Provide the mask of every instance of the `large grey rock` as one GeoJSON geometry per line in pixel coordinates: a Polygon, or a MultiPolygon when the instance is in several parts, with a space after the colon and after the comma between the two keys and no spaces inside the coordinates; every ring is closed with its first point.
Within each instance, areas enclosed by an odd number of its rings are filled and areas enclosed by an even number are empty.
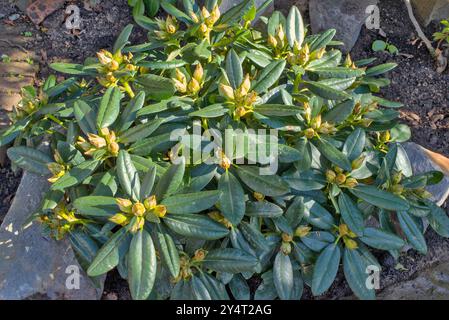
{"type": "MultiPolygon", "coordinates": [[[[430,171],[441,171],[446,172],[448,168],[443,168],[434,161],[430,156],[429,151],[425,149],[421,146],[417,144],[412,142],[409,142],[402,145],[406,151],[412,165],[414,173],[422,173],[430,171]]],[[[427,189],[433,195],[431,199],[432,201],[436,202],[439,207],[445,202],[449,195],[449,178],[447,174],[443,179],[440,183],[436,185],[428,186],[427,189]]]]}
{"type": "Polygon", "coordinates": [[[422,272],[414,279],[394,285],[383,290],[377,297],[378,299],[385,300],[449,300],[449,263],[443,263],[422,272]]]}
{"type": "Polygon", "coordinates": [[[449,16],[449,0],[411,0],[414,7],[414,11],[423,24],[426,26],[432,21],[438,21],[443,19],[447,19],[449,16]]]}
{"type": "Polygon", "coordinates": [[[345,42],[344,51],[350,51],[357,41],[362,26],[365,22],[367,17],[366,10],[368,6],[377,4],[379,0],[314,0],[309,2],[309,11],[311,27],[313,33],[318,33],[333,28],[337,30],[336,39],[345,42]]]}
{"type": "Polygon", "coordinates": [[[96,289],[91,281],[78,265],[68,241],[55,241],[42,235],[41,226],[37,223],[31,223],[24,225],[27,219],[39,206],[43,195],[48,188],[48,183],[45,178],[26,172],[23,177],[12,205],[0,228],[0,300],[11,299],[83,299],[90,300],[97,299],[101,296],[102,288],[96,289]],[[77,285],[73,277],[75,270],[80,270],[79,289],[73,287],[77,285]]]}

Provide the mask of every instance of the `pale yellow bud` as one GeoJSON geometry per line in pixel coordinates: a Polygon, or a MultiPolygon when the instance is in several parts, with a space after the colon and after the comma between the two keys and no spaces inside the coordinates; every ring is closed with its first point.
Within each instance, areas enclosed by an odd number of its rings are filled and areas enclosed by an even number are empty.
{"type": "Polygon", "coordinates": [[[196,94],[201,88],[199,82],[194,78],[192,78],[188,84],[188,91],[191,93],[196,94]]]}
{"type": "Polygon", "coordinates": [[[106,65],[110,63],[112,60],[112,54],[106,50],[103,49],[98,52],[97,51],[97,56],[99,60],[99,61],[102,65],[106,65]]]}
{"type": "Polygon", "coordinates": [[[125,225],[129,223],[129,218],[125,215],[121,213],[118,213],[113,216],[109,218],[109,222],[110,221],[119,225],[125,226],[125,225]]]}
{"type": "Polygon", "coordinates": [[[341,184],[345,183],[346,179],[346,175],[342,173],[338,173],[340,174],[337,174],[337,176],[335,180],[337,184],[341,184]]]}
{"type": "Polygon", "coordinates": [[[204,74],[204,71],[202,66],[199,62],[196,66],[195,70],[193,74],[193,78],[197,80],[199,83],[202,82],[204,74]]]}
{"type": "Polygon", "coordinates": [[[162,218],[166,215],[167,211],[166,207],[163,205],[156,205],[153,209],[154,214],[160,218],[162,218]]]}
{"type": "Polygon", "coordinates": [[[358,246],[357,242],[352,239],[345,237],[344,236],[343,240],[345,244],[345,245],[348,249],[353,250],[358,248],[358,246]]]}
{"type": "Polygon", "coordinates": [[[151,196],[144,200],[144,205],[147,210],[150,210],[154,208],[157,204],[156,200],[156,196],[154,195],[151,196]]]}
{"type": "Polygon", "coordinates": [[[119,152],[120,148],[118,144],[119,143],[113,142],[111,143],[110,143],[108,147],[108,151],[114,156],[117,156],[119,152]]]}
{"type": "Polygon", "coordinates": [[[315,132],[313,128],[306,128],[308,129],[304,130],[304,134],[307,139],[311,139],[315,136],[315,132]]]}
{"type": "Polygon", "coordinates": [[[228,99],[229,100],[234,100],[234,90],[229,86],[222,83],[220,83],[219,86],[219,91],[220,95],[228,99]]]}
{"type": "Polygon", "coordinates": [[[138,202],[132,206],[132,213],[136,216],[140,217],[143,216],[146,210],[144,205],[142,203],[138,202]]]}
{"type": "Polygon", "coordinates": [[[262,194],[258,192],[254,192],[253,194],[254,198],[258,201],[263,201],[265,198],[266,197],[262,194]]]}
{"type": "Polygon", "coordinates": [[[210,16],[210,12],[208,11],[206,7],[203,7],[201,10],[202,17],[205,19],[209,17],[210,16]]]}
{"type": "Polygon", "coordinates": [[[274,48],[278,47],[277,46],[277,42],[278,43],[275,37],[271,35],[268,35],[268,44],[274,48]]]}
{"type": "Polygon", "coordinates": [[[310,232],[311,231],[311,227],[309,226],[299,226],[295,231],[295,236],[299,237],[303,237],[307,236],[310,232]]]}
{"type": "Polygon", "coordinates": [[[289,234],[285,233],[282,233],[281,237],[283,242],[291,242],[293,241],[293,237],[289,234]]]}
{"type": "Polygon", "coordinates": [[[241,87],[242,91],[242,95],[246,95],[249,91],[251,86],[251,82],[249,74],[246,74],[244,80],[242,82],[241,87]]]}
{"type": "Polygon", "coordinates": [[[89,133],[88,135],[88,139],[91,144],[97,149],[102,148],[106,146],[106,140],[103,138],[97,135],[89,133]]]}
{"type": "Polygon", "coordinates": [[[127,213],[132,213],[132,208],[133,204],[132,203],[129,199],[117,198],[115,200],[121,211],[127,213]]]}

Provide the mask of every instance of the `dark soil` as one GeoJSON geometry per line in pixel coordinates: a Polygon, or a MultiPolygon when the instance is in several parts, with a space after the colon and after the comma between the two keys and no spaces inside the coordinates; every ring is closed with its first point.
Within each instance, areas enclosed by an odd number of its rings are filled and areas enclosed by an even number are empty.
{"type": "MultiPolygon", "coordinates": [[[[381,28],[386,32],[388,41],[398,47],[401,54],[411,55],[412,57],[401,55],[393,56],[386,53],[376,53],[371,50],[372,41],[383,38],[375,32],[363,29],[359,39],[351,54],[355,60],[374,56],[378,58],[377,63],[393,61],[398,63],[398,68],[388,74],[392,85],[382,90],[381,95],[388,99],[403,102],[405,106],[401,111],[401,119],[412,128],[412,140],[432,150],[449,156],[449,72],[438,74],[433,60],[423,44],[418,41],[416,33],[409,19],[403,1],[391,0],[380,0],[381,16],[381,28]]],[[[49,73],[48,63],[64,59],[75,62],[82,63],[84,59],[95,54],[99,49],[110,47],[117,36],[126,24],[133,21],[125,0],[121,1],[102,0],[100,7],[92,11],[86,10],[82,1],[72,1],[81,8],[82,25],[79,34],[75,35],[69,32],[64,26],[65,8],[58,10],[44,21],[41,29],[37,29],[25,18],[21,18],[17,23],[28,24],[36,39],[33,49],[41,56],[41,77],[49,73]]],[[[443,239],[430,230],[426,234],[429,251],[425,257],[411,250],[400,257],[399,261],[395,261],[390,255],[381,253],[376,255],[383,267],[380,285],[384,288],[393,284],[416,277],[417,273],[437,263],[444,254],[446,259],[449,251],[449,240],[443,239]]],[[[13,174],[9,168],[0,168],[0,219],[9,206],[19,182],[20,174],[13,174]]],[[[122,300],[131,299],[126,283],[115,270],[107,276],[103,298],[109,300],[122,300]]],[[[324,295],[316,299],[339,299],[352,294],[344,279],[343,274],[339,274],[332,288],[324,295]]],[[[132,39],[140,43],[146,34],[140,28],[136,28],[132,39]]],[[[1,12],[7,15],[18,12],[11,4],[5,4],[1,12]]],[[[424,29],[429,39],[439,26],[435,23],[424,29]]],[[[306,289],[303,298],[312,299],[310,291],[306,289]]],[[[449,206],[447,202],[443,206],[449,213],[449,206]]]]}

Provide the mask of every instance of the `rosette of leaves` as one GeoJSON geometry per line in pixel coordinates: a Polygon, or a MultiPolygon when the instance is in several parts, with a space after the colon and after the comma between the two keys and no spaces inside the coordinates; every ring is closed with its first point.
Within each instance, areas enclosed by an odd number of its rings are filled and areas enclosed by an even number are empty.
{"type": "Polygon", "coordinates": [[[410,130],[398,121],[399,103],[380,98],[379,91],[390,82],[382,76],[396,64],[373,65],[374,59],[355,61],[349,56],[343,57],[333,29],[317,35],[308,35],[298,9],[294,6],[286,17],[276,11],[269,17],[260,18],[266,27],[259,31],[250,24],[263,9],[246,0],[227,12],[220,12],[217,1],[206,1],[204,7],[188,0],[180,10],[170,1],[156,2],[167,14],[162,18],[152,18],[155,8],[148,7],[148,1],[130,1],[136,23],[148,31],[148,42],[130,46],[131,25],[124,29],[110,51],[103,50],[83,64],[52,64],[55,70],[72,76],[59,84],[52,75],[38,91],[26,87],[12,126],[0,135],[0,145],[15,144],[7,151],[14,165],[41,174],[48,174],[51,187],[36,215],[53,238],[69,237],[79,262],[94,279],[116,267],[123,278],[128,280],[133,299],[178,299],[300,299],[305,285],[316,295],[324,294],[332,284],[338,272],[342,271],[350,287],[360,299],[373,299],[376,293],[365,286],[367,266],[380,266],[371,250],[385,250],[397,258],[403,246],[409,245],[422,254],[426,253],[424,219],[440,236],[449,237],[449,218],[432,201],[426,187],[443,179],[440,172],[414,174],[402,143],[410,138],[410,130]],[[229,139],[245,136],[247,146],[238,153],[225,154],[224,149],[215,150],[215,162],[192,162],[183,157],[183,145],[173,138],[174,131],[195,134],[195,125],[222,133],[227,129],[241,130],[229,139]],[[249,133],[257,129],[277,130],[277,141],[254,140],[249,133]],[[260,155],[257,149],[278,151],[276,170],[269,175],[261,173],[271,166],[269,159],[260,155]],[[247,280],[260,277],[262,282],[255,292],[250,292],[247,280]],[[239,164],[241,159],[254,160],[255,165],[239,164]],[[43,141],[50,148],[40,147],[43,141]]]}

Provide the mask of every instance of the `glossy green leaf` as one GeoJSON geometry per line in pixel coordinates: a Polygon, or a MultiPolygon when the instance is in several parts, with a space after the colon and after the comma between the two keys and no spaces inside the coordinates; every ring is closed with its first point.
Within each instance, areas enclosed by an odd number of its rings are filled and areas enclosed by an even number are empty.
{"type": "Polygon", "coordinates": [[[151,135],[154,131],[158,129],[160,125],[164,122],[164,119],[154,119],[156,120],[149,121],[145,123],[137,125],[128,130],[122,134],[121,134],[119,138],[120,142],[125,143],[131,143],[142,140],[146,138],[151,135]]]}
{"type": "Polygon", "coordinates": [[[243,71],[240,59],[236,52],[232,49],[231,49],[228,54],[226,58],[226,73],[230,84],[233,89],[237,89],[242,83],[243,79],[243,71]]]}
{"type": "Polygon", "coordinates": [[[374,186],[364,185],[359,185],[354,188],[349,190],[352,194],[373,205],[387,210],[398,211],[407,211],[410,207],[407,201],[402,198],[387,191],[382,190],[374,186]]]}
{"type": "Polygon", "coordinates": [[[356,104],[354,100],[352,99],[348,99],[338,104],[331,109],[323,115],[323,120],[326,121],[333,123],[340,123],[347,119],[352,113],[356,104]]]}
{"type": "Polygon", "coordinates": [[[326,230],[331,229],[336,223],[331,213],[314,200],[310,199],[304,202],[305,209],[304,216],[304,220],[317,227],[326,230]]]}
{"type": "Polygon", "coordinates": [[[306,88],[310,90],[312,93],[317,95],[325,99],[332,100],[340,100],[349,98],[349,95],[343,91],[338,90],[331,87],[331,86],[320,83],[319,82],[307,81],[305,84],[306,88]]]}
{"type": "Polygon", "coordinates": [[[258,262],[257,258],[241,250],[232,248],[224,248],[220,249],[215,249],[208,252],[206,256],[202,262],[203,266],[209,269],[219,272],[228,272],[232,273],[249,272],[254,272],[258,262]]]}
{"type": "Polygon", "coordinates": [[[278,206],[274,204],[267,201],[262,201],[252,202],[248,201],[246,204],[246,209],[245,214],[249,216],[260,217],[268,217],[272,218],[280,216],[283,214],[283,209],[278,206]]]}
{"type": "Polygon", "coordinates": [[[207,240],[214,240],[219,239],[225,236],[229,233],[229,230],[222,225],[209,218],[206,216],[198,214],[183,214],[181,215],[168,215],[162,219],[168,227],[173,231],[179,235],[191,238],[207,240]]]}
{"type": "Polygon", "coordinates": [[[313,141],[313,143],[321,153],[325,157],[334,164],[339,167],[347,171],[351,171],[352,169],[351,164],[347,156],[326,140],[322,139],[318,139],[313,141]]]}
{"type": "Polygon", "coordinates": [[[362,257],[358,250],[353,250],[345,248],[343,259],[343,268],[346,280],[352,290],[358,298],[365,300],[375,300],[375,289],[369,289],[366,284],[368,275],[366,272],[366,268],[368,264],[362,257]]]}
{"type": "Polygon", "coordinates": [[[422,254],[427,254],[427,247],[425,238],[419,227],[415,221],[413,217],[412,217],[406,212],[402,211],[398,211],[397,214],[400,226],[406,237],[408,242],[412,245],[412,247],[422,254]]]}
{"type": "Polygon", "coordinates": [[[119,153],[117,160],[117,173],[121,186],[128,196],[132,197],[135,201],[139,200],[140,192],[140,180],[139,175],[133,163],[129,154],[126,151],[122,150],[119,153]]]}
{"type": "Polygon", "coordinates": [[[179,275],[180,265],[179,253],[175,243],[172,237],[164,230],[158,225],[156,233],[156,242],[157,242],[160,254],[171,275],[175,278],[179,275]]]}
{"type": "Polygon", "coordinates": [[[129,42],[128,40],[130,36],[133,29],[133,25],[132,24],[128,24],[121,32],[117,39],[116,40],[113,47],[113,53],[116,53],[121,51],[129,42]]]}
{"type": "Polygon", "coordinates": [[[172,80],[161,76],[150,74],[140,75],[137,79],[136,77],[136,82],[143,86],[144,89],[147,96],[159,101],[165,99],[170,98],[174,94],[176,90],[174,84],[172,80]]]}
{"type": "Polygon", "coordinates": [[[25,170],[32,172],[36,174],[43,175],[50,173],[47,165],[52,162],[54,162],[47,154],[41,151],[29,147],[21,146],[16,147],[8,148],[7,154],[12,163],[25,170]]]}
{"type": "Polygon", "coordinates": [[[180,194],[174,195],[164,198],[161,204],[166,206],[168,213],[175,214],[183,214],[196,213],[211,208],[217,202],[220,197],[220,191],[214,191],[205,191],[193,193],[185,194],[180,194]]]}
{"type": "Polygon", "coordinates": [[[283,195],[289,191],[288,184],[279,177],[280,176],[274,175],[260,175],[260,168],[253,166],[238,166],[237,171],[238,175],[243,182],[249,187],[255,191],[263,194],[267,196],[278,196],[283,195]]]}
{"type": "Polygon", "coordinates": [[[170,195],[177,191],[182,182],[184,174],[185,168],[185,159],[180,157],[180,164],[172,164],[165,172],[160,178],[158,183],[155,188],[154,193],[158,200],[162,200],[166,196],[170,195]]]}
{"type": "Polygon", "coordinates": [[[357,206],[348,195],[343,192],[341,192],[338,198],[338,204],[342,218],[349,228],[351,230],[359,236],[363,234],[364,226],[364,218],[362,213],[357,206]]]}
{"type": "Polygon", "coordinates": [[[77,123],[81,129],[86,135],[90,133],[97,133],[96,127],[96,123],[94,113],[92,109],[87,103],[82,100],[77,100],[74,105],[74,115],[77,121],[77,123]]]}
{"type": "Polygon", "coordinates": [[[343,146],[342,152],[347,156],[349,161],[352,161],[358,158],[362,153],[364,149],[365,145],[366,136],[364,130],[358,127],[349,135],[345,142],[343,146]]]}
{"type": "Polygon", "coordinates": [[[120,211],[116,203],[115,198],[106,196],[86,196],[84,197],[79,197],[74,201],[73,205],[77,211],[81,214],[85,216],[98,217],[104,217],[108,218],[120,211]]]}
{"type": "Polygon", "coordinates": [[[369,227],[365,228],[363,236],[359,239],[367,245],[374,248],[382,250],[398,250],[402,248],[406,243],[399,237],[389,232],[374,228],[369,227]]]}
{"type": "Polygon", "coordinates": [[[144,229],[142,229],[133,236],[129,249],[128,258],[128,280],[131,296],[136,300],[146,300],[152,291],[156,276],[157,266],[156,251],[150,234],[144,229]]]}
{"type": "Polygon", "coordinates": [[[288,42],[292,49],[295,43],[295,41],[300,48],[305,38],[305,29],[303,20],[301,14],[299,10],[296,6],[292,6],[287,17],[286,22],[286,34],[288,42]]]}
{"type": "Polygon", "coordinates": [[[292,264],[289,256],[279,251],[276,256],[273,266],[273,281],[279,297],[282,300],[290,300],[293,292],[294,283],[293,270],[292,264]]]}
{"type": "Polygon", "coordinates": [[[252,89],[258,93],[262,93],[266,91],[277,82],[282,73],[284,69],[286,64],[286,60],[275,60],[265,67],[261,73],[258,77],[256,82],[252,89]]]}
{"type": "Polygon", "coordinates": [[[51,187],[52,190],[63,190],[69,187],[73,187],[83,182],[87,178],[96,170],[100,163],[98,160],[88,160],[74,167],[68,172],[63,176],[56,181],[51,187]]]}
{"type": "Polygon", "coordinates": [[[117,118],[119,114],[120,110],[120,105],[121,93],[118,87],[109,87],[106,91],[101,100],[96,122],[98,129],[107,128],[113,124],[117,118]]]}
{"type": "Polygon", "coordinates": [[[239,181],[227,170],[220,178],[218,185],[218,189],[221,193],[219,204],[220,209],[225,218],[231,222],[235,226],[239,224],[243,217],[245,213],[245,196],[243,188],[241,186],[239,181]]]}
{"type": "Polygon", "coordinates": [[[325,292],[332,284],[335,278],[339,268],[341,253],[339,246],[335,244],[331,244],[326,247],[318,257],[314,267],[312,282],[312,293],[315,295],[319,295],[325,292]]]}

